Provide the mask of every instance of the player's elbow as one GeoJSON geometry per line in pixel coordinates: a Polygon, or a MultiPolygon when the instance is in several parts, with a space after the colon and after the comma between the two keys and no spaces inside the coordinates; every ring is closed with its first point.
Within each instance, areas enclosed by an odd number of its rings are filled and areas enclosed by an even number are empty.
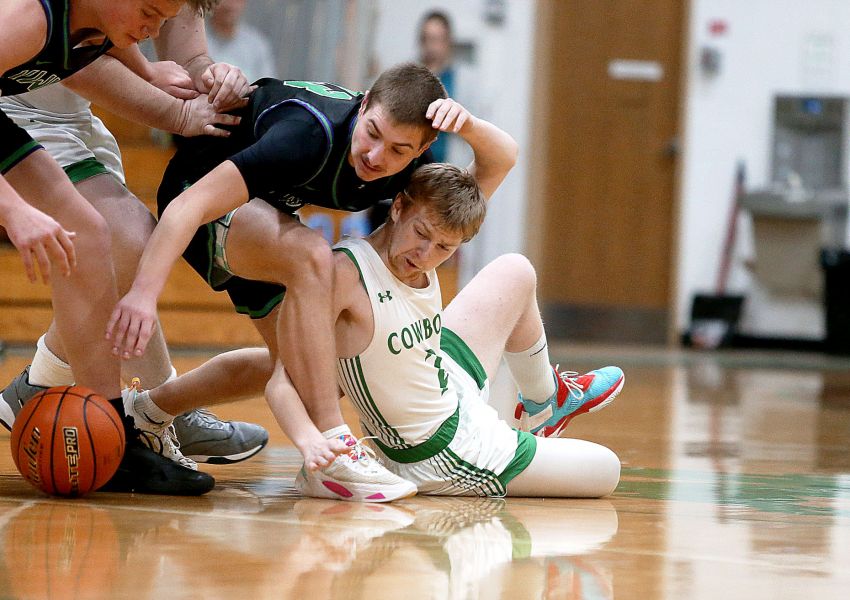
{"type": "Polygon", "coordinates": [[[506,134],[507,139],[505,143],[504,156],[505,163],[508,169],[512,169],[517,163],[519,155],[519,146],[515,139],[509,135],[506,134]]]}

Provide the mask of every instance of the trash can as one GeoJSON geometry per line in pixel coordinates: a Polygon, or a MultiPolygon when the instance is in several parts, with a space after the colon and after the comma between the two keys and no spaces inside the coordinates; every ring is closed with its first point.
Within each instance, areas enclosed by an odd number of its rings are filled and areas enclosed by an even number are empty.
{"type": "Polygon", "coordinates": [[[824,273],[824,295],[826,322],[826,337],[824,345],[827,352],[834,354],[850,355],[850,252],[837,249],[827,249],[822,251],[821,262],[824,273]]]}

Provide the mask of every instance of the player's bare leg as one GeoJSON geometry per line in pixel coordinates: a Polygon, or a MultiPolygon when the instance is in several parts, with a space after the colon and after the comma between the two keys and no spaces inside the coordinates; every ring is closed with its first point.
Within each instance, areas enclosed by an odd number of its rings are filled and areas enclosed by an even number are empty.
{"type": "Polygon", "coordinates": [[[496,259],[481,270],[447,307],[443,319],[444,325],[459,335],[479,358],[492,380],[503,354],[521,393],[515,413],[521,428],[540,437],[557,437],[575,416],[601,409],[611,403],[621,390],[625,379],[621,369],[612,366],[604,367],[583,375],[572,372],[558,372],[550,366],[546,339],[536,297],[536,273],[528,259],[518,254],[507,254],[496,259]]]}
{"type": "MultiPolygon", "coordinates": [[[[154,217],[141,201],[109,174],[101,174],[76,183],[77,189],[104,218],[110,227],[117,287],[120,295],[129,290],[144,248],[156,224],[154,217]]],[[[166,381],[172,374],[172,364],[161,328],[158,323],[143,356],[122,361],[122,379],[128,383],[133,376],[139,377],[146,388],[154,387],[166,381]]]]}
{"type": "Polygon", "coordinates": [[[51,285],[54,313],[67,357],[79,384],[94,389],[110,399],[120,396],[119,371],[119,360],[112,355],[110,342],[104,338],[105,325],[118,298],[113,268],[110,235],[106,222],[88,202],[78,193],[62,169],[43,151],[36,151],[10,170],[5,177],[26,201],[54,218],[68,230],[77,233],[74,241],[77,257],[77,266],[68,278],[54,272],[51,285]]]}
{"type": "Polygon", "coordinates": [[[324,431],[343,424],[342,414],[339,408],[334,364],[335,346],[332,323],[333,263],[331,251],[326,242],[319,234],[260,200],[253,200],[237,210],[231,222],[227,243],[228,262],[234,273],[248,279],[276,282],[286,286],[287,290],[277,322],[276,340],[280,357],[312,420],[320,430],[324,431]]]}
{"type": "Polygon", "coordinates": [[[267,384],[273,373],[273,361],[267,348],[245,348],[226,352],[215,356],[201,365],[158,387],[149,391],[151,399],[165,412],[175,415],[203,406],[213,406],[217,404],[236,401],[263,395],[267,384]],[[215,390],[215,394],[210,394],[211,389],[215,390]]]}
{"type": "MultiPolygon", "coordinates": [[[[113,261],[119,294],[126,292],[132,283],[142,251],[155,225],[153,216],[144,205],[111,175],[101,174],[82,181],[74,186],[105,219],[111,231],[113,261]]],[[[129,382],[132,377],[139,377],[145,387],[152,388],[166,381],[172,374],[171,362],[161,329],[158,324],[143,356],[122,361],[121,368],[123,381],[129,382]]],[[[67,355],[54,321],[45,336],[45,341],[48,348],[56,357],[65,362],[67,355]]],[[[62,384],[74,382],[74,376],[69,373],[70,380],[62,384]]]]}
{"type": "Polygon", "coordinates": [[[543,325],[536,297],[536,275],[527,258],[517,254],[502,255],[484,267],[458,294],[445,309],[443,315],[443,324],[461,337],[480,360],[490,379],[494,376],[504,352],[519,352],[531,346],[543,333],[543,325]]]}

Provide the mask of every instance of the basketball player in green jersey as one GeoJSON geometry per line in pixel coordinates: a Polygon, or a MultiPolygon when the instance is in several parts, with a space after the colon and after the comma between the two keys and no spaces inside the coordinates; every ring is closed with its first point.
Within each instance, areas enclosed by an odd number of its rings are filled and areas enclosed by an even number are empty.
{"type": "MultiPolygon", "coordinates": [[[[0,112],[0,220],[20,253],[30,280],[36,279],[35,262],[46,282],[50,278],[58,329],[78,383],[110,397],[121,410],[118,360],[110,356],[111,345],[93,330],[108,317],[108,308],[117,296],[107,227],[102,218],[78,193],[61,169],[32,138],[0,112]]],[[[0,48],[0,92],[14,94],[59,82],[86,67],[97,69],[96,85],[89,86],[97,100],[119,113],[145,122],[170,124],[180,131],[187,125],[210,132],[214,123],[234,123],[238,119],[220,116],[199,125],[198,118],[207,105],[206,100],[191,103],[175,99],[138,78],[117,61],[103,55],[113,47],[125,49],[147,36],[156,36],[164,20],[177,14],[183,2],[178,0],[128,0],[122,3],[103,0],[9,0],[0,7],[0,30],[4,31],[0,48]]],[[[184,494],[204,493],[214,486],[212,477],[178,466],[131,442],[113,485],[115,489],[184,494]]],[[[196,10],[208,5],[208,0],[189,0],[196,10]]],[[[0,414],[4,422],[11,416],[0,414]]]]}

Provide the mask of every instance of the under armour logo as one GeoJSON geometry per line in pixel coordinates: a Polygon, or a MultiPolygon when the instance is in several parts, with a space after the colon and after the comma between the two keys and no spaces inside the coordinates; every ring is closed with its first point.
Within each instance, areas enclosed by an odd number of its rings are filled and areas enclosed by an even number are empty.
{"type": "Polygon", "coordinates": [[[391,292],[392,291],[388,290],[384,293],[378,293],[378,297],[381,304],[382,303],[386,300],[387,301],[391,301],[392,299],[391,292]]]}

